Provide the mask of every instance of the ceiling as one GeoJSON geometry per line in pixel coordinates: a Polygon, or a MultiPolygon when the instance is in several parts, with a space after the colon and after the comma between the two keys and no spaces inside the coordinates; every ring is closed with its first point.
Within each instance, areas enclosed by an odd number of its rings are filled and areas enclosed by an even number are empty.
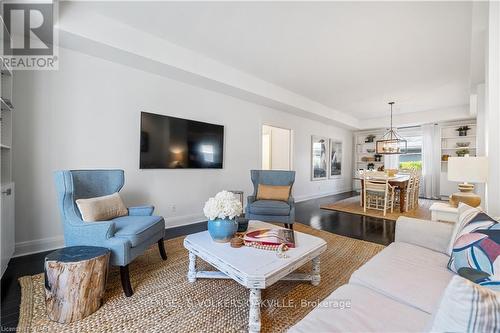
{"type": "Polygon", "coordinates": [[[224,2],[95,2],[77,3],[72,2],[64,4],[101,14],[216,60],[360,119],[388,116],[387,102],[393,100],[397,103],[395,113],[417,112],[468,104],[470,91],[471,19],[472,5],[467,2],[224,2]]]}

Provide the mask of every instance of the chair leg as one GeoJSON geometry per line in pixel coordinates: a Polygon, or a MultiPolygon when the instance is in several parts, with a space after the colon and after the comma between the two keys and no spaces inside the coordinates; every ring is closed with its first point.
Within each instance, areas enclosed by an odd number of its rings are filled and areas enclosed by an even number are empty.
{"type": "Polygon", "coordinates": [[[133,294],[133,292],[130,281],[129,269],[129,265],[128,264],[124,266],[120,266],[120,274],[122,287],[126,297],[131,297],[133,294]]]}
{"type": "Polygon", "coordinates": [[[367,207],[367,195],[365,192],[364,197],[364,203],[363,207],[364,213],[366,213],[367,207]]]}
{"type": "Polygon", "coordinates": [[[288,224],[288,228],[292,230],[293,230],[293,223],[289,223],[291,224],[288,224]]]}
{"type": "Polygon", "coordinates": [[[165,250],[163,238],[158,241],[158,246],[161,258],[163,259],[161,260],[167,260],[167,255],[165,250]]]}
{"type": "MultiPolygon", "coordinates": [[[[393,213],[394,207],[394,190],[391,195],[391,213],[393,213]]],[[[384,223],[384,227],[385,229],[385,225],[384,223]]],[[[385,231],[384,234],[385,236],[385,231]]]]}

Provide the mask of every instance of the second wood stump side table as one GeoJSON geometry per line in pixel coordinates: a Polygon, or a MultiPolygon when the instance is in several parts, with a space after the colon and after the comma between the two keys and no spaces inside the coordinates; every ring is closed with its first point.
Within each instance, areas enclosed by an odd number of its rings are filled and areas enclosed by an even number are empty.
{"type": "Polygon", "coordinates": [[[44,268],[45,272],[45,291],[46,309],[48,317],[52,320],[61,323],[68,323],[85,318],[99,309],[102,304],[108,272],[108,268],[110,255],[110,250],[102,247],[86,246],[75,246],[63,248],[53,252],[46,256],[44,268]]]}

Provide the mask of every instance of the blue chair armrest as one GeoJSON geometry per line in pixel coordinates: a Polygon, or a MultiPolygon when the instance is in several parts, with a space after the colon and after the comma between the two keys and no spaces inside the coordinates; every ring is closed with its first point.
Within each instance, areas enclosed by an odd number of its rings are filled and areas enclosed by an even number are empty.
{"type": "Polygon", "coordinates": [[[101,242],[113,237],[115,232],[115,226],[114,222],[110,221],[87,222],[79,221],[72,220],[67,226],[69,227],[65,229],[65,236],[70,242],[72,239],[76,239],[85,240],[93,243],[96,242],[101,242]]]}
{"type": "Polygon", "coordinates": [[[250,205],[251,203],[255,202],[256,198],[255,196],[248,196],[247,199],[247,204],[250,205]]]}
{"type": "Polygon", "coordinates": [[[130,216],[150,216],[152,215],[154,210],[154,206],[138,206],[134,207],[129,207],[128,210],[130,216]]]}

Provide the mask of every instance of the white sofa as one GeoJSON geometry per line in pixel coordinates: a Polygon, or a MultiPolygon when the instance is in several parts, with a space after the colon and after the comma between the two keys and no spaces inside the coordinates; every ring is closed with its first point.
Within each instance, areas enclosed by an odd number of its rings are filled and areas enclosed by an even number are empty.
{"type": "Polygon", "coordinates": [[[447,252],[455,224],[400,217],[396,225],[395,241],[352,274],[348,284],[342,286],[336,290],[302,320],[290,329],[289,332],[396,332],[422,332],[428,330],[432,316],[448,283],[454,274],[446,268],[449,258],[447,252]],[[343,308],[336,306],[339,301],[350,303],[350,307],[343,308]]]}

